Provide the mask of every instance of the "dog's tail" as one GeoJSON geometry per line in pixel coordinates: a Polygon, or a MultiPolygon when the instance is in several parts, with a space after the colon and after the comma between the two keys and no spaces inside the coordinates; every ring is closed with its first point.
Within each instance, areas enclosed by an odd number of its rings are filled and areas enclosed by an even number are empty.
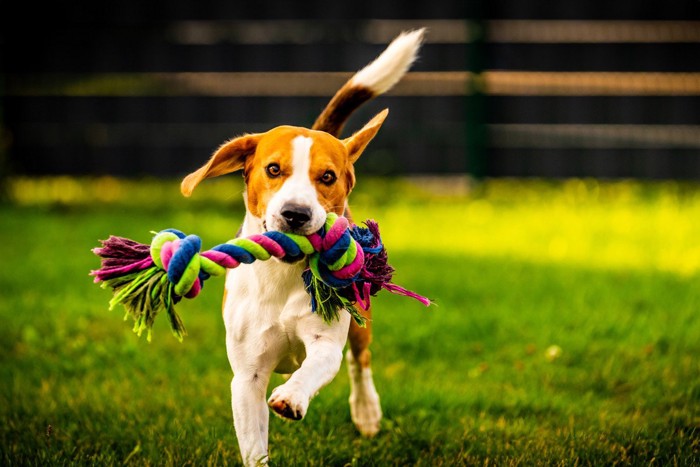
{"type": "Polygon", "coordinates": [[[313,124],[312,129],[326,132],[338,137],[345,123],[353,111],[369,100],[388,91],[401,79],[416,59],[418,50],[421,45],[425,28],[399,34],[389,46],[371,63],[353,75],[334,96],[313,124]]]}

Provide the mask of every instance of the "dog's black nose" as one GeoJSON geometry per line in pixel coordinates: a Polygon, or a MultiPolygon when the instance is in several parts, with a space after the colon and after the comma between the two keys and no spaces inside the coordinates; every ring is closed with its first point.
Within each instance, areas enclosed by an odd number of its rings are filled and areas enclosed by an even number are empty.
{"type": "Polygon", "coordinates": [[[298,229],[308,222],[311,218],[312,212],[310,208],[298,205],[285,205],[282,209],[281,214],[291,229],[298,229]]]}

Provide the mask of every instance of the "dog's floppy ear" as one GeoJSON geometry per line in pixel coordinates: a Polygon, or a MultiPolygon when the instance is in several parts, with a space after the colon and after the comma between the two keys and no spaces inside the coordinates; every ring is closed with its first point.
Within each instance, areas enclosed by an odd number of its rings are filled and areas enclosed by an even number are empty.
{"type": "Polygon", "coordinates": [[[220,146],[207,163],[196,171],[186,176],[181,183],[181,191],[184,196],[189,197],[198,184],[205,179],[222,175],[243,169],[246,158],[254,153],[262,134],[250,134],[235,138],[227,142],[220,146]]]}
{"type": "Polygon", "coordinates": [[[365,126],[350,137],[343,140],[342,141],[348,151],[348,155],[351,163],[354,163],[360,156],[368,144],[377,133],[388,114],[388,109],[384,109],[367,123],[365,126]]]}

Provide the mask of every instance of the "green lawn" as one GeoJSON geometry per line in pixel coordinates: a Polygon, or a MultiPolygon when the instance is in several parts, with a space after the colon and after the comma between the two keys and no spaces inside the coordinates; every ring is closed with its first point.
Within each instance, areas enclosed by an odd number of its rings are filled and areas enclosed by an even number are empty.
{"type": "MultiPolygon", "coordinates": [[[[270,455],[274,465],[681,465],[700,464],[700,186],[671,183],[596,182],[588,179],[559,182],[501,180],[485,182],[465,192],[426,189],[404,180],[362,180],[353,198],[356,219],[372,217],[379,221],[398,283],[437,300],[429,310],[411,300],[386,294],[375,299],[374,372],[385,415],[381,433],[371,440],[358,437],[349,418],[346,369],[313,401],[306,419],[295,424],[271,418],[270,455]]],[[[111,233],[149,242],[149,231],[172,227],[201,235],[206,247],[232,238],[242,215],[238,177],[205,182],[190,200],[179,197],[178,181],[52,180],[13,180],[10,190],[17,202],[0,206],[0,377],[0,446],[3,465],[238,465],[239,459],[230,413],[229,373],[220,308],[223,279],[211,279],[198,299],[181,303],[178,308],[190,333],[181,344],[171,336],[165,319],[157,321],[151,344],[133,334],[121,310],[107,311],[110,294],[93,283],[87,272],[99,266],[90,249],[111,233]]]]}

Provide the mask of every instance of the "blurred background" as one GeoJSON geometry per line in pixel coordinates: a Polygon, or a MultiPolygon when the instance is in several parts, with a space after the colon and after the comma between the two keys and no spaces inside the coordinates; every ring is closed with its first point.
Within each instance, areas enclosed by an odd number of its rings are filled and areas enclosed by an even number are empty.
{"type": "Polygon", "coordinates": [[[667,179],[700,179],[700,1],[584,1],[562,2],[478,1],[382,2],[359,0],[352,2],[170,1],[70,2],[34,9],[31,5],[4,5],[0,46],[2,65],[0,117],[3,175],[60,175],[180,177],[199,166],[221,142],[239,133],[263,131],[280,124],[310,125],[335,91],[356,70],[368,63],[402,30],[427,26],[426,44],[410,74],[392,92],[356,112],[345,131],[352,132],[383,107],[391,108],[391,116],[358,169],[376,175],[467,175],[473,177],[577,177],[667,179]]]}

